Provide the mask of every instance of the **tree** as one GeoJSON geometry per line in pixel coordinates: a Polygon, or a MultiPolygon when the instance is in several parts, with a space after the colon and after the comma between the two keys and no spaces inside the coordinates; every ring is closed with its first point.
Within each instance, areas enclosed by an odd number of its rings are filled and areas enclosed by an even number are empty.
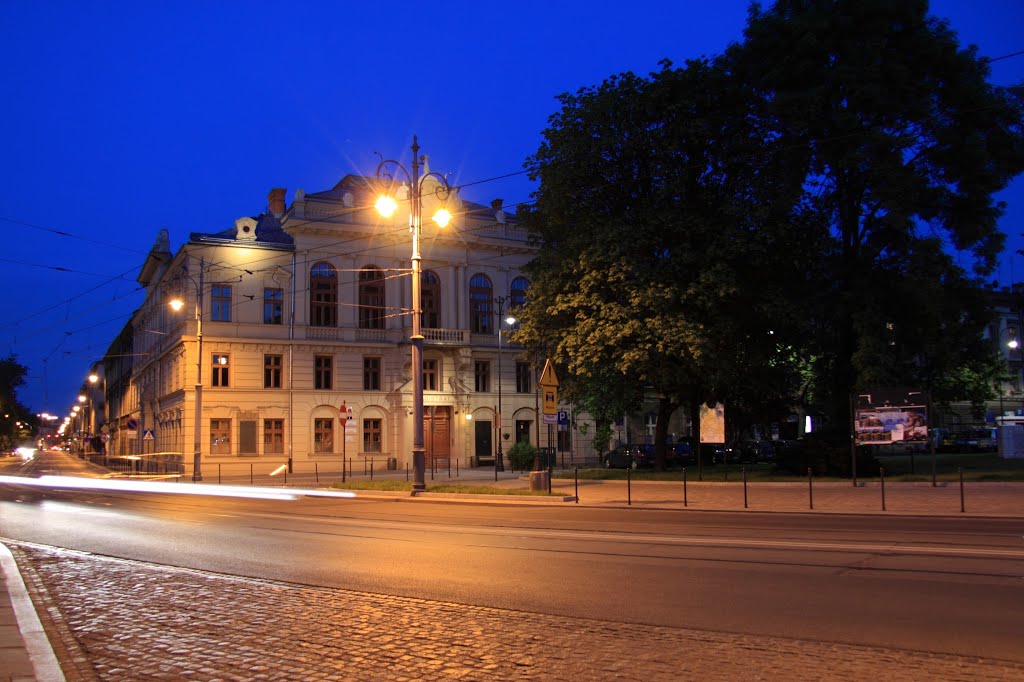
{"type": "Polygon", "coordinates": [[[848,424],[848,396],[855,387],[920,382],[946,399],[969,394],[980,399],[994,368],[990,350],[981,343],[980,329],[987,319],[979,299],[979,276],[990,272],[1005,239],[995,225],[1003,209],[992,197],[1024,168],[1021,88],[998,88],[988,83],[989,68],[973,47],[962,48],[947,23],[928,15],[925,0],[780,0],[767,10],[752,6],[743,42],[730,47],[724,60],[731,76],[757,97],[757,116],[770,137],[790,152],[778,172],[793,173],[805,190],[792,210],[807,217],[808,239],[827,246],[819,253],[832,279],[818,282],[819,296],[807,314],[816,318],[815,376],[836,424],[848,424]],[[972,255],[972,276],[953,264],[949,249],[972,255]]]}
{"type": "Polygon", "coordinates": [[[796,330],[795,293],[776,283],[795,281],[780,274],[796,265],[785,224],[789,217],[776,214],[775,207],[793,205],[773,198],[792,191],[757,165],[766,143],[755,118],[744,115],[747,99],[712,61],[694,61],[677,70],[667,62],[647,79],[628,73],[609,78],[600,85],[559,97],[563,108],[551,118],[539,151],[526,162],[535,180],[541,181],[534,205],[520,212],[520,218],[543,248],[527,269],[533,281],[516,340],[532,348],[542,348],[569,372],[584,392],[598,398],[609,389],[629,396],[645,386],[657,396],[659,408],[655,439],[657,467],[662,467],[669,417],[684,402],[694,407],[710,396],[729,394],[736,376],[768,393],[780,384],[770,370],[754,376],[739,368],[757,366],[785,372],[784,362],[776,362],[779,339],[796,330]]]}
{"type": "Polygon", "coordinates": [[[16,446],[20,445],[29,429],[22,427],[18,427],[18,423],[35,425],[35,418],[26,407],[17,400],[17,389],[24,385],[27,368],[19,364],[12,355],[4,359],[0,359],[0,449],[8,450],[16,446]]]}

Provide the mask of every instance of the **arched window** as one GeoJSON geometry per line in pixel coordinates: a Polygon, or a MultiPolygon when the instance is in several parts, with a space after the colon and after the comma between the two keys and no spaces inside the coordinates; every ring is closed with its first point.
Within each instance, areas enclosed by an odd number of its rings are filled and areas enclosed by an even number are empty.
{"type": "Polygon", "coordinates": [[[424,271],[421,276],[421,326],[425,328],[439,328],[441,317],[441,286],[439,277],[432,271],[424,271]]]}
{"type": "Polygon", "coordinates": [[[527,291],[529,287],[529,281],[523,277],[517,277],[511,282],[510,291],[510,302],[509,311],[511,312],[525,304],[527,291]]]}
{"type": "Polygon", "coordinates": [[[367,267],[360,271],[359,278],[359,327],[365,329],[383,329],[385,325],[385,280],[382,272],[374,267],[367,267]]]}
{"type": "Polygon", "coordinates": [[[491,281],[486,275],[478,274],[471,277],[469,290],[470,316],[470,332],[481,334],[494,334],[493,319],[493,289],[491,281]]]}
{"type": "Polygon", "coordinates": [[[338,280],[336,271],[330,264],[323,262],[318,262],[312,266],[310,273],[310,325],[320,327],[337,327],[338,280]]]}

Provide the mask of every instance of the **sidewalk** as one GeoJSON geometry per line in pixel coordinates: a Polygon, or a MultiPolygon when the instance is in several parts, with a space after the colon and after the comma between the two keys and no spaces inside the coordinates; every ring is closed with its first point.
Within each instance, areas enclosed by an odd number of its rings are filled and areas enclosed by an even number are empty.
{"type": "MultiPolygon", "coordinates": [[[[923,516],[1024,518],[1024,483],[973,483],[941,482],[935,488],[929,483],[885,483],[884,490],[877,480],[855,487],[850,482],[780,483],[711,482],[594,480],[552,479],[552,497],[498,494],[471,495],[430,492],[431,485],[458,484],[488,485],[498,489],[528,489],[528,477],[516,472],[501,472],[496,479],[493,469],[462,470],[456,478],[436,471],[433,481],[427,471],[427,492],[416,496],[416,500],[487,504],[537,505],[574,507],[581,506],[629,509],[652,509],[685,511],[762,512],[820,514],[869,514],[923,516]]],[[[65,679],[50,647],[9,550],[0,543],[0,673],[0,682],[57,682],[65,679]]],[[[320,480],[318,484],[307,476],[290,476],[286,487],[324,487],[341,481],[320,480]]],[[[357,491],[357,497],[412,497],[409,492],[357,491]]],[[[405,479],[404,471],[376,475],[376,479],[405,479]]],[[[222,485],[247,485],[247,481],[223,480],[222,485]]],[[[217,479],[204,481],[201,486],[217,487],[217,479]]],[[[356,476],[355,480],[367,480],[367,476],[356,476]]]]}

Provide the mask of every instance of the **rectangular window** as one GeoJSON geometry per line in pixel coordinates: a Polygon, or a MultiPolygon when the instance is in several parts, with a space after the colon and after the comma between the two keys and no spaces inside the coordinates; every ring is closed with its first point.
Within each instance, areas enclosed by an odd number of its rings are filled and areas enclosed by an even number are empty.
{"type": "Polygon", "coordinates": [[[210,438],[211,436],[210,450],[211,454],[231,454],[231,419],[210,419],[210,438]]]}
{"type": "Polygon", "coordinates": [[[363,362],[363,390],[372,391],[380,390],[380,371],[381,359],[378,357],[364,357],[363,362]]]}
{"type": "Polygon", "coordinates": [[[282,387],[282,373],[283,357],[280,355],[264,355],[264,388],[274,389],[278,389],[282,387]]]}
{"type": "Polygon", "coordinates": [[[229,386],[229,356],[225,354],[212,354],[211,381],[212,387],[225,387],[229,386]]]}
{"type": "Polygon", "coordinates": [[[264,446],[264,454],[282,454],[284,451],[284,420],[280,419],[265,419],[263,440],[264,446]]]}
{"type": "Polygon", "coordinates": [[[424,390],[436,391],[439,384],[438,360],[423,360],[423,386],[424,390]]]}
{"type": "Polygon", "coordinates": [[[211,295],[211,320],[216,321],[227,322],[231,321],[231,306],[232,288],[230,285],[216,284],[212,286],[211,295]]]}
{"type": "Polygon", "coordinates": [[[532,392],[532,375],[530,363],[516,362],[516,393],[528,393],[532,392]]]}
{"type": "Polygon", "coordinates": [[[474,381],[475,379],[474,390],[477,392],[490,392],[490,362],[486,361],[476,361],[474,364],[474,381]]]}
{"type": "Polygon", "coordinates": [[[331,356],[315,356],[314,363],[314,388],[320,390],[332,390],[333,382],[333,360],[331,356]]]}
{"type": "Polygon", "coordinates": [[[264,291],[264,323],[280,325],[283,324],[283,289],[277,288],[266,288],[264,291]]]}
{"type": "Polygon", "coordinates": [[[381,419],[363,419],[363,451],[368,452],[377,453],[381,452],[382,439],[381,436],[381,419]]]}
{"type": "Polygon", "coordinates": [[[333,418],[318,418],[314,420],[314,452],[319,453],[333,453],[333,426],[334,422],[333,418]]]}

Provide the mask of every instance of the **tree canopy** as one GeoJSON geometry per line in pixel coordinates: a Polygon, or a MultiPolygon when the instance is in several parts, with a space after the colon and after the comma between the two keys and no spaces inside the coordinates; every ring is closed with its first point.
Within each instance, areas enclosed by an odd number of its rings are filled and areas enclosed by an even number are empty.
{"type": "MultiPolygon", "coordinates": [[[[980,339],[988,312],[979,277],[990,271],[1004,241],[995,224],[1003,209],[992,197],[1024,168],[1021,89],[991,86],[986,62],[971,48],[961,48],[947,23],[927,15],[927,3],[915,0],[782,1],[765,10],[753,5],[743,39],[717,58],[691,61],[678,68],[667,62],[646,78],[627,72],[559,98],[561,109],[551,117],[540,148],[526,163],[540,188],[520,216],[542,249],[528,269],[533,281],[517,340],[557,360],[577,382],[578,390],[598,395],[610,385],[646,387],[660,398],[657,445],[664,440],[667,417],[680,405],[720,398],[759,418],[800,400],[832,415],[845,428],[850,390],[874,384],[923,386],[942,399],[983,398],[997,370],[990,345],[980,339]],[[956,264],[952,250],[973,256],[969,272],[956,264]]],[[[637,408],[639,392],[618,391],[637,408]]]]}

